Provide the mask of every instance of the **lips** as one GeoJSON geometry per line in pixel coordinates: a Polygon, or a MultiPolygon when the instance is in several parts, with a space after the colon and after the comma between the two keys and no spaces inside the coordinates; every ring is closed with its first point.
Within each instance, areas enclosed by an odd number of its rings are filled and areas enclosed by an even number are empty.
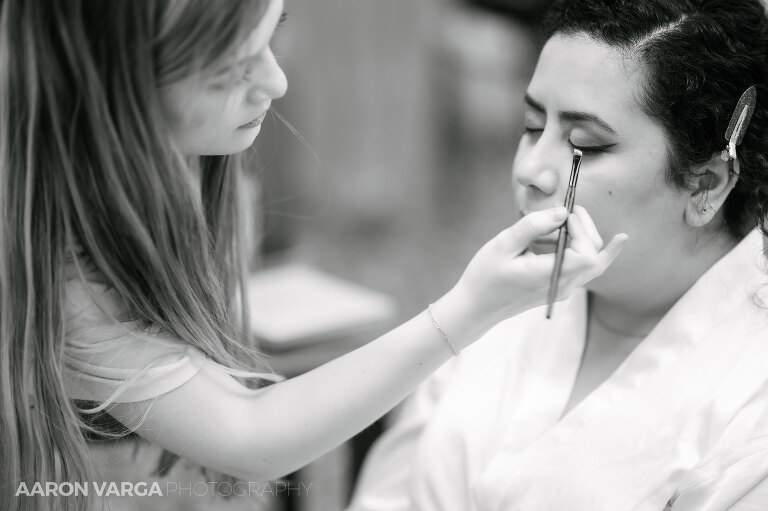
{"type": "Polygon", "coordinates": [[[238,130],[239,129],[247,129],[254,128],[261,125],[266,115],[266,112],[261,113],[259,116],[247,123],[243,125],[239,126],[238,130]]]}

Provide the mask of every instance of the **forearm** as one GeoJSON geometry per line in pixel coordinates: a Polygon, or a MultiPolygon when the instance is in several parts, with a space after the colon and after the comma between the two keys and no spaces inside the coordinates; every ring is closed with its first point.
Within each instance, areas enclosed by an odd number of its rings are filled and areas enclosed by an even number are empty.
{"type": "MultiPolygon", "coordinates": [[[[249,450],[269,468],[270,475],[278,476],[293,471],[333,448],[360,431],[388,411],[409,394],[422,381],[452,356],[451,350],[425,311],[416,317],[372,342],[350,353],[301,376],[269,387],[253,400],[251,411],[255,417],[261,417],[258,437],[249,450]],[[292,438],[292,442],[285,442],[284,438],[292,438]]],[[[467,326],[446,330],[460,349],[482,335],[489,325],[476,321],[463,321],[467,326]]],[[[441,323],[454,324],[449,318],[453,312],[449,303],[438,303],[435,307],[435,315],[441,323]]]]}
{"type": "MultiPolygon", "coordinates": [[[[206,365],[190,380],[174,390],[149,401],[114,404],[109,411],[115,418],[150,441],[201,465],[250,480],[268,480],[293,472],[350,438],[380,417],[414,390],[416,386],[452,356],[450,348],[427,314],[423,312],[394,330],[350,353],[299,377],[256,390],[246,388],[221,369],[206,365]]],[[[434,315],[459,350],[480,337],[492,323],[481,314],[468,308],[464,299],[453,299],[448,295],[435,304],[434,315]]]]}

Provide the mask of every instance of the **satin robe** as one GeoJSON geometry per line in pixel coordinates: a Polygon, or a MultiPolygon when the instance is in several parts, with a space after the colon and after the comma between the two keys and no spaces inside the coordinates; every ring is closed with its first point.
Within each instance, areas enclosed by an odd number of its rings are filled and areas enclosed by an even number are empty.
{"type": "Polygon", "coordinates": [[[584,352],[587,323],[586,291],[577,293],[568,301],[556,305],[553,319],[547,321],[540,307],[503,323],[443,368],[410,399],[396,425],[377,443],[364,469],[350,510],[490,511],[587,510],[679,511],[768,510],[768,304],[768,284],[761,236],[756,230],[716,263],[686,293],[608,379],[564,416],[584,352]]]}

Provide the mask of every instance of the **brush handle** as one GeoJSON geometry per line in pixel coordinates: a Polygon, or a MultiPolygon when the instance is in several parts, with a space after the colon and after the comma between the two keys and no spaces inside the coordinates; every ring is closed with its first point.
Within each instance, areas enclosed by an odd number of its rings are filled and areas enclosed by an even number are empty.
{"type": "MultiPolygon", "coordinates": [[[[564,258],[564,254],[567,242],[568,231],[566,223],[559,229],[556,250],[556,255],[554,267],[551,276],[547,304],[546,319],[550,318],[556,296],[564,258]]],[[[575,201],[575,186],[569,186],[567,191],[564,205],[567,209],[569,214],[572,214],[575,201]]]]}
{"type": "Polygon", "coordinates": [[[575,200],[575,193],[576,191],[575,186],[569,186],[567,190],[566,197],[564,203],[564,207],[568,210],[569,216],[573,211],[575,200]]]}
{"type": "MultiPolygon", "coordinates": [[[[561,274],[568,234],[567,225],[567,221],[559,228],[556,250],[556,256],[553,271],[551,275],[547,304],[546,317],[548,320],[551,316],[553,305],[556,299],[559,281],[561,274]]],[[[574,149],[571,171],[567,190],[564,205],[570,215],[573,211],[575,200],[575,193],[582,156],[582,152],[578,149],[574,149]]]]}
{"type": "Polygon", "coordinates": [[[548,297],[547,304],[546,318],[550,319],[553,307],[557,294],[558,286],[564,259],[564,255],[568,234],[567,226],[563,225],[559,230],[556,251],[556,256],[553,271],[551,275],[548,297]]]}

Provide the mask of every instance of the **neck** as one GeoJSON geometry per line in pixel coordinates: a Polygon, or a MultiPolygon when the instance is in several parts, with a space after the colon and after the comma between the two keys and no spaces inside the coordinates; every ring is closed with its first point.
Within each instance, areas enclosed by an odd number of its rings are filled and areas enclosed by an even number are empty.
{"type": "Polygon", "coordinates": [[[603,330],[618,337],[631,338],[644,338],[655,326],[672,306],[651,310],[639,310],[634,307],[627,307],[608,298],[589,293],[589,309],[590,324],[596,323],[603,330]]]}
{"type": "Polygon", "coordinates": [[[191,180],[192,184],[198,189],[201,188],[201,184],[202,174],[200,166],[200,158],[196,156],[186,156],[185,160],[187,167],[190,172],[191,180]]]}

